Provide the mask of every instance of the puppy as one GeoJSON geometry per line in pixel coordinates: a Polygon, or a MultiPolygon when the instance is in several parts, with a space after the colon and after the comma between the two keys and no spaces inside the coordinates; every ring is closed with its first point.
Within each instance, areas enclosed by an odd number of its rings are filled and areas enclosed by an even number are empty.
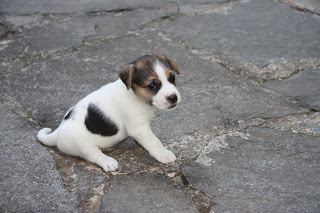
{"type": "Polygon", "coordinates": [[[161,141],[155,136],[150,127],[151,121],[154,115],[154,108],[167,111],[172,110],[177,107],[181,100],[181,97],[175,85],[175,76],[181,72],[171,59],[163,55],[145,55],[130,63],[124,69],[119,75],[120,79],[104,86],[85,97],[67,112],[59,127],[54,132],[49,128],[44,128],[39,131],[37,137],[44,144],[48,146],[56,146],[62,152],[74,156],[80,157],[90,162],[95,163],[102,167],[106,172],[118,170],[118,162],[114,159],[104,154],[100,149],[111,147],[129,136],[133,138],[143,147],[158,161],[165,164],[176,160],[176,156],[162,145],[161,141]]]}

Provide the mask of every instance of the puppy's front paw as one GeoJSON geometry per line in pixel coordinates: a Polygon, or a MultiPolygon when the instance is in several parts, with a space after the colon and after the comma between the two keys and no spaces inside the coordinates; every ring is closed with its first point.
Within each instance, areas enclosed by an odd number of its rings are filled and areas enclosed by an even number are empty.
{"type": "Polygon", "coordinates": [[[114,159],[110,157],[106,156],[106,157],[103,162],[102,164],[102,168],[105,170],[103,171],[110,172],[114,171],[118,169],[118,162],[114,159]]]}
{"type": "Polygon", "coordinates": [[[170,151],[168,149],[164,148],[165,149],[158,150],[151,155],[155,158],[155,159],[161,163],[165,164],[173,162],[176,160],[176,156],[170,151]]]}

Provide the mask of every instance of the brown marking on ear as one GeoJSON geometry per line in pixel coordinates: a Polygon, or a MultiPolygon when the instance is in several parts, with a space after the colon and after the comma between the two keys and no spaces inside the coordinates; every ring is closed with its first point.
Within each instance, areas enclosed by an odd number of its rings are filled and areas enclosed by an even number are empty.
{"type": "Polygon", "coordinates": [[[159,59],[160,61],[161,62],[166,66],[175,72],[175,73],[180,74],[180,70],[179,69],[173,61],[168,57],[162,54],[158,54],[160,55],[152,55],[155,57],[159,59]]]}
{"type": "Polygon", "coordinates": [[[179,69],[173,61],[168,57],[167,58],[171,66],[173,71],[174,71],[178,74],[180,74],[180,70],[179,69]]]}
{"type": "Polygon", "coordinates": [[[119,76],[122,81],[124,82],[128,89],[130,89],[132,86],[132,81],[133,73],[135,72],[135,68],[133,64],[128,64],[122,72],[120,72],[119,76]]]}

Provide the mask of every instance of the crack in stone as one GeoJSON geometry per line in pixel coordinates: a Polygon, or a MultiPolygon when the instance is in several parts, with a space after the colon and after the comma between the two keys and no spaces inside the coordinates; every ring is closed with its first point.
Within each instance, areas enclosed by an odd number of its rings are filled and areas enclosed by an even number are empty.
{"type": "MultiPolygon", "coordinates": [[[[16,57],[0,60],[0,63],[8,62],[25,61],[30,64],[31,62],[38,63],[47,59],[50,57],[55,57],[65,55],[70,53],[84,50],[88,48],[95,47],[106,43],[112,40],[118,39],[127,36],[134,35],[145,29],[149,27],[156,22],[160,22],[167,19],[171,19],[175,18],[176,11],[173,15],[169,15],[161,16],[151,20],[143,25],[139,26],[135,29],[124,32],[115,36],[109,36],[91,41],[86,40],[93,35],[85,36],[82,40],[82,44],[76,47],[72,47],[60,49],[49,51],[41,51],[27,54],[29,49],[29,43],[25,44],[19,55],[16,56],[16,57]]],[[[36,23],[32,23],[32,27],[40,27],[40,22],[43,24],[48,24],[50,21],[42,17],[43,20],[36,23]]],[[[24,24],[16,29],[22,31],[28,24],[24,24]]],[[[56,21],[63,21],[67,18],[59,19],[50,18],[56,21]]],[[[129,10],[123,10],[126,11],[131,11],[129,10]]],[[[68,19],[72,17],[67,17],[68,19]]],[[[99,13],[95,14],[98,15],[99,13]]]]}
{"type": "Polygon", "coordinates": [[[171,41],[189,50],[193,53],[206,60],[211,61],[217,63],[236,74],[247,80],[249,80],[254,83],[262,84],[267,81],[272,80],[281,80],[289,78],[298,73],[308,68],[312,68],[320,66],[320,58],[309,58],[293,60],[284,60],[268,64],[268,65],[263,67],[259,67],[252,63],[244,61],[235,56],[227,55],[221,53],[195,47],[187,43],[175,38],[170,37],[169,35],[162,31],[157,33],[162,39],[171,41]]]}
{"type": "Polygon", "coordinates": [[[82,197],[80,201],[83,209],[83,212],[93,213],[97,212],[96,213],[100,212],[103,196],[104,196],[105,192],[110,185],[110,181],[107,183],[102,183],[98,186],[91,189],[94,193],[93,197],[87,198],[82,197]]]}
{"type": "Polygon", "coordinates": [[[299,1],[298,3],[295,1],[282,0],[278,0],[278,2],[279,2],[296,10],[303,12],[307,12],[312,13],[318,15],[320,15],[320,10],[319,8],[317,12],[317,9],[312,8],[308,8],[309,6],[313,7],[310,5],[303,5],[303,1],[299,6],[299,1]]]}
{"type": "Polygon", "coordinates": [[[228,146],[223,140],[224,137],[229,136],[239,136],[245,138],[249,137],[240,132],[250,127],[258,126],[265,122],[265,120],[260,118],[256,118],[245,121],[241,119],[235,123],[228,126],[214,126],[211,130],[199,131],[189,135],[183,136],[179,142],[172,141],[168,147],[172,150],[179,150],[178,159],[176,163],[180,165],[184,165],[190,162],[197,161],[204,165],[212,165],[213,162],[205,156],[213,151],[218,151],[222,148],[228,148],[228,146]]]}
{"type": "Polygon", "coordinates": [[[55,161],[56,170],[59,171],[63,183],[65,188],[69,191],[75,194],[79,197],[80,203],[80,209],[84,212],[99,212],[102,200],[103,197],[112,179],[112,174],[104,172],[99,168],[86,161],[80,159],[76,157],[68,156],[60,152],[54,147],[48,149],[53,156],[55,161]],[[86,170],[90,170],[89,174],[86,170]]]}
{"type": "Polygon", "coordinates": [[[226,1],[215,3],[207,3],[191,5],[179,5],[179,14],[183,15],[188,16],[202,15],[215,13],[222,14],[228,14],[228,12],[233,6],[236,1],[232,0],[228,0],[230,1],[226,1]]]}
{"type": "Polygon", "coordinates": [[[197,210],[201,213],[209,213],[214,205],[213,198],[209,195],[202,191],[198,190],[194,188],[189,185],[189,182],[183,174],[182,171],[182,169],[179,169],[172,177],[170,176],[169,176],[176,184],[183,185],[185,189],[185,191],[188,195],[192,201],[192,203],[196,206],[197,210]]]}
{"type": "Polygon", "coordinates": [[[315,112],[317,113],[305,113],[295,114],[283,116],[272,118],[266,119],[266,122],[261,125],[261,127],[269,128],[284,131],[290,131],[296,134],[305,134],[317,136],[320,136],[320,112],[315,112]]]}
{"type": "Polygon", "coordinates": [[[8,96],[4,94],[0,94],[0,102],[7,106],[11,111],[15,113],[21,117],[34,128],[39,130],[41,128],[40,124],[37,120],[37,119],[33,117],[31,111],[27,110],[18,102],[11,97],[8,96]]]}

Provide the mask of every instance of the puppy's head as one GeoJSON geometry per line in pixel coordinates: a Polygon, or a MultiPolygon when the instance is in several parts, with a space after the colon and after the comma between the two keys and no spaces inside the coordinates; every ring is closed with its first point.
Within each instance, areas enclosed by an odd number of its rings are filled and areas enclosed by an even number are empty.
{"type": "Polygon", "coordinates": [[[163,110],[168,110],[173,109],[181,102],[181,97],[175,85],[175,76],[180,73],[180,71],[173,61],[169,58],[164,55],[145,55],[130,63],[124,68],[126,69],[119,74],[120,78],[128,88],[133,90],[137,97],[157,108],[163,110]]]}

